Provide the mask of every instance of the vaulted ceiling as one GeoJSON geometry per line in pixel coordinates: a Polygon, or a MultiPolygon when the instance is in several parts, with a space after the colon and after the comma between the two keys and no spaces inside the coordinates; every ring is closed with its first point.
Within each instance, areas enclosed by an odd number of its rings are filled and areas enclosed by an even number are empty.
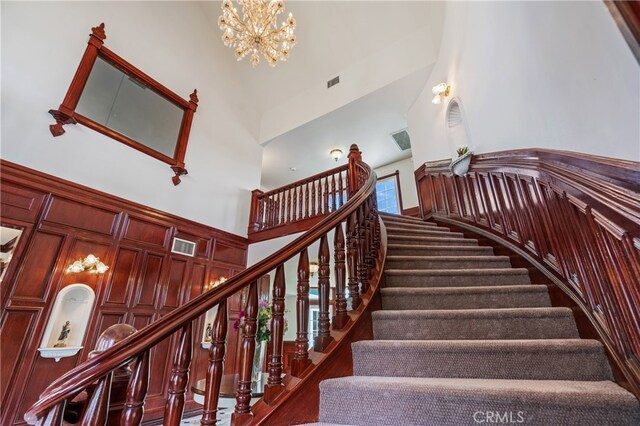
{"type": "MultiPolygon", "coordinates": [[[[289,60],[272,68],[264,63],[253,69],[247,59],[233,64],[235,77],[240,81],[247,109],[252,109],[260,119],[258,141],[265,146],[263,164],[262,187],[269,188],[327,169],[333,162],[328,153],[331,148],[340,147],[345,153],[351,143],[358,143],[372,165],[378,166],[410,156],[410,152],[400,152],[389,133],[406,127],[406,112],[422,89],[438,53],[444,8],[441,2],[415,1],[288,1],[284,4],[297,20],[296,35],[299,43],[292,49],[289,60]],[[327,90],[326,81],[339,75],[341,83],[327,90]],[[298,169],[293,174],[290,167],[298,169]]],[[[202,2],[202,9],[215,27],[220,13],[220,2],[202,2]]],[[[235,62],[233,51],[228,48],[221,60],[235,62]]]]}

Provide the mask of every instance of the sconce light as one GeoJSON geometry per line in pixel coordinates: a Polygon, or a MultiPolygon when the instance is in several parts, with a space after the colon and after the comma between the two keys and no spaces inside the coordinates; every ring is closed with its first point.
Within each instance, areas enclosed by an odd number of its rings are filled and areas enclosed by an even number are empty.
{"type": "Polygon", "coordinates": [[[97,257],[92,254],[90,254],[83,259],[77,260],[67,268],[66,273],[77,273],[85,271],[89,271],[91,273],[104,273],[110,268],[102,262],[97,257]]]}
{"type": "Polygon", "coordinates": [[[210,290],[227,281],[229,279],[227,278],[222,276],[210,283],[209,284],[205,290],[206,291],[210,290]]]}
{"type": "Polygon", "coordinates": [[[313,261],[309,262],[309,268],[310,276],[313,277],[315,273],[317,273],[319,269],[319,265],[317,261],[313,261]]]}
{"type": "Polygon", "coordinates": [[[334,158],[336,162],[341,158],[343,153],[342,150],[336,148],[330,151],[330,155],[334,158]]]}
{"type": "Polygon", "coordinates": [[[442,101],[442,97],[446,97],[450,95],[451,86],[445,82],[442,82],[432,88],[432,93],[435,95],[431,102],[434,104],[440,104],[442,101]]]}

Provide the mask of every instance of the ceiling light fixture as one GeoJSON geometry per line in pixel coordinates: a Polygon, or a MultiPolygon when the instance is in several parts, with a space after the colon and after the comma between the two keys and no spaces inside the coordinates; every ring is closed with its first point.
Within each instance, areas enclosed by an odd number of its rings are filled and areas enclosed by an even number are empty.
{"type": "Polygon", "coordinates": [[[436,105],[441,103],[443,97],[449,96],[451,88],[451,86],[445,82],[442,82],[432,88],[432,93],[435,95],[431,102],[436,105]]]}
{"type": "Polygon", "coordinates": [[[222,39],[225,46],[235,49],[235,54],[238,62],[250,53],[250,62],[254,67],[260,63],[260,52],[270,66],[275,66],[278,61],[286,61],[290,50],[297,43],[294,33],[296,22],[291,13],[287,19],[278,27],[277,16],[285,10],[284,2],[280,0],[239,0],[242,10],[242,19],[239,15],[231,0],[224,0],[222,7],[223,14],[218,18],[218,24],[223,33],[222,39]]]}
{"type": "Polygon", "coordinates": [[[336,148],[330,151],[330,155],[333,157],[336,162],[341,158],[343,153],[342,150],[336,148]]]}

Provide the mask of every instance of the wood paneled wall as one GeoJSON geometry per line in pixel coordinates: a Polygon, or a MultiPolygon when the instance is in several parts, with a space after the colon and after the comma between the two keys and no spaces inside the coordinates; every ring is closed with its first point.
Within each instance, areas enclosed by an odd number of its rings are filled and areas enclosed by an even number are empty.
{"type": "MultiPolygon", "coordinates": [[[[139,329],[202,293],[218,276],[230,277],[246,266],[247,239],[140,205],[8,162],[0,160],[1,221],[3,226],[22,228],[23,232],[1,285],[1,370],[2,414],[0,424],[22,424],[24,411],[35,402],[42,391],[55,379],[85,360],[102,331],[115,323],[128,323],[139,329]],[[85,283],[95,290],[96,299],[81,351],[77,355],[57,361],[40,357],[37,351],[57,293],[64,287],[74,283],[85,283]],[[75,260],[84,257],[91,252],[111,268],[104,274],[66,273],[65,269],[75,260]],[[170,253],[173,236],[196,242],[197,246],[195,257],[170,253]]],[[[145,408],[146,420],[162,414],[175,344],[173,337],[152,351],[151,380],[145,408]]],[[[206,375],[207,351],[200,347],[204,318],[194,332],[194,360],[191,371],[192,382],[206,375]]],[[[231,302],[230,321],[234,320],[234,307],[239,311],[241,295],[231,302]]],[[[230,351],[225,370],[233,371],[235,362],[235,354],[230,351]]],[[[187,410],[194,405],[190,392],[187,410]]],[[[237,339],[236,333],[230,330],[230,340],[237,339]]]]}

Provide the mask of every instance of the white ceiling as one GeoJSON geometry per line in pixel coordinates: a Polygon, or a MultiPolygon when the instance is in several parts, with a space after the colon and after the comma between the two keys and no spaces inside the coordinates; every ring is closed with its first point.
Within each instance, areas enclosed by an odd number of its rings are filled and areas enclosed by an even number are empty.
{"type": "Polygon", "coordinates": [[[261,186],[265,189],[272,189],[345,163],[350,145],[356,142],[362,152],[364,161],[375,168],[403,159],[411,157],[411,150],[401,151],[390,134],[407,127],[406,112],[421,91],[429,75],[430,69],[423,69],[327,114],[280,136],[266,145],[263,154],[263,165],[261,186]],[[328,153],[334,148],[342,149],[344,155],[337,163],[328,153]],[[291,166],[298,170],[291,171],[291,166]]]}
{"type": "MultiPolygon", "coordinates": [[[[444,9],[442,2],[420,1],[305,1],[285,0],[285,16],[292,12],[297,21],[296,33],[298,44],[292,49],[289,60],[272,68],[263,62],[254,69],[247,59],[236,63],[232,49],[224,48],[226,52],[220,59],[230,67],[244,92],[238,94],[246,106],[262,118],[267,111],[273,117],[278,108],[297,96],[306,96],[310,91],[349,68],[353,63],[365,63],[375,55],[394,47],[408,35],[427,27],[432,34],[433,43],[439,45],[444,9]]],[[[270,189],[336,166],[328,153],[331,148],[338,147],[346,154],[351,143],[358,143],[366,161],[375,168],[411,156],[410,151],[401,152],[389,134],[406,127],[406,113],[423,88],[431,69],[430,65],[419,69],[399,70],[395,68],[407,65],[384,64],[394,69],[393,76],[403,76],[395,81],[385,81],[381,88],[369,93],[358,93],[348,105],[328,105],[313,121],[295,123],[274,138],[269,137],[264,150],[261,187],[270,189]],[[290,167],[298,168],[295,172],[289,171],[290,167]]],[[[217,24],[221,2],[215,1],[201,3],[206,19],[210,20],[217,36],[222,36],[217,24]]],[[[365,70],[354,78],[365,81],[369,78],[365,70]]],[[[416,46],[415,55],[425,54],[420,46],[416,46]]],[[[346,86],[340,90],[352,90],[346,86]]],[[[276,121],[282,115],[276,113],[276,121]]]]}

